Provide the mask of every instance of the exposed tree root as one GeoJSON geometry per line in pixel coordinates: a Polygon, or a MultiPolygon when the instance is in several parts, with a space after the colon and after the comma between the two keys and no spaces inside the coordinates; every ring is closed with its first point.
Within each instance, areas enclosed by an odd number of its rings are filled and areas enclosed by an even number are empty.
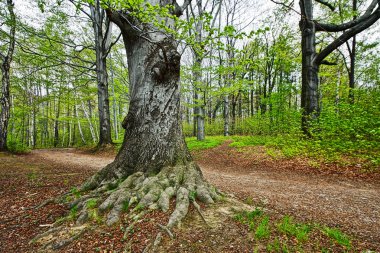
{"type": "MultiPolygon", "coordinates": [[[[204,221],[206,221],[196,200],[209,204],[213,203],[220,197],[215,189],[208,184],[203,178],[201,172],[196,164],[192,162],[185,165],[179,165],[172,167],[165,167],[156,176],[149,176],[145,175],[141,172],[134,173],[125,179],[121,176],[112,180],[99,180],[99,175],[94,176],[90,181],[86,183],[86,188],[91,185],[92,190],[71,202],[69,206],[75,210],[76,214],[76,226],[79,227],[95,217],[103,217],[102,221],[109,226],[111,226],[120,221],[123,213],[128,212],[127,220],[132,221],[126,229],[124,237],[126,238],[128,233],[137,221],[150,210],[160,209],[165,213],[169,210],[170,199],[175,197],[176,201],[176,205],[174,210],[170,215],[168,223],[164,226],[160,224],[158,225],[169,237],[173,238],[172,228],[180,224],[183,218],[187,215],[190,203],[192,203],[204,221]]],[[[162,232],[159,232],[155,240],[147,250],[154,250],[159,244],[162,238],[162,232]]],[[[61,242],[57,241],[54,245],[67,245],[73,238],[65,239],[61,242]]]]}

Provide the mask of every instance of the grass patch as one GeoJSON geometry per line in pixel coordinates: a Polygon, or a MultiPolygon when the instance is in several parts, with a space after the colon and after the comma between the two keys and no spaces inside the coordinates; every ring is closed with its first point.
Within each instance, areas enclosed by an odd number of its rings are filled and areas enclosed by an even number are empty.
{"type": "Polygon", "coordinates": [[[350,236],[348,236],[338,229],[335,228],[323,227],[322,232],[330,238],[336,243],[344,247],[349,250],[351,249],[351,241],[349,237],[350,236]]]}
{"type": "Polygon", "coordinates": [[[75,220],[77,216],[78,212],[78,208],[79,207],[75,206],[70,209],[69,218],[71,220],[75,220]]]}
{"type": "Polygon", "coordinates": [[[376,147],[367,148],[366,144],[370,145],[370,142],[357,142],[340,138],[334,139],[323,139],[316,137],[313,139],[307,139],[301,134],[284,134],[271,136],[265,135],[241,136],[232,136],[228,137],[220,136],[210,136],[204,141],[198,141],[194,138],[186,138],[190,150],[200,150],[215,147],[221,144],[226,140],[233,140],[228,146],[239,148],[258,146],[265,146],[267,155],[275,159],[283,158],[306,157],[311,158],[310,165],[312,167],[319,168],[321,163],[338,163],[345,166],[355,164],[362,164],[362,168],[366,171],[372,171],[371,167],[375,169],[380,165],[380,149],[376,147]]]}
{"type": "Polygon", "coordinates": [[[269,238],[270,234],[269,221],[269,216],[265,216],[260,222],[257,227],[255,233],[255,237],[260,240],[260,239],[269,238]]]}
{"type": "Polygon", "coordinates": [[[225,141],[231,138],[228,137],[220,136],[211,136],[202,141],[198,141],[195,137],[192,137],[186,138],[187,147],[188,147],[190,151],[204,150],[216,147],[220,145],[225,141]]]}
{"type": "Polygon", "coordinates": [[[97,203],[96,199],[89,199],[86,203],[86,205],[88,209],[92,209],[96,207],[97,205],[97,203]]]}
{"type": "Polygon", "coordinates": [[[266,249],[266,252],[343,252],[350,251],[353,247],[350,238],[338,229],[326,227],[322,227],[317,224],[307,224],[294,221],[293,217],[287,215],[280,219],[273,219],[261,209],[257,208],[255,210],[247,212],[247,211],[235,213],[234,220],[245,225],[249,235],[255,239],[253,247],[260,245],[266,249]]]}
{"type": "Polygon", "coordinates": [[[294,222],[292,217],[288,216],[285,216],[280,223],[277,224],[277,226],[278,230],[286,235],[292,236],[296,237],[298,241],[302,242],[308,240],[308,234],[312,227],[306,224],[298,224],[294,222]]]}

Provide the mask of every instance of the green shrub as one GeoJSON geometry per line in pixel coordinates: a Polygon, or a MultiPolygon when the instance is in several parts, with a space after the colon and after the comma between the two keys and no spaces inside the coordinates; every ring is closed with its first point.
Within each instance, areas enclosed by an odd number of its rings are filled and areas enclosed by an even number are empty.
{"type": "Polygon", "coordinates": [[[24,154],[30,152],[30,149],[26,146],[23,144],[16,141],[9,141],[7,144],[8,149],[11,153],[20,154],[24,154]]]}

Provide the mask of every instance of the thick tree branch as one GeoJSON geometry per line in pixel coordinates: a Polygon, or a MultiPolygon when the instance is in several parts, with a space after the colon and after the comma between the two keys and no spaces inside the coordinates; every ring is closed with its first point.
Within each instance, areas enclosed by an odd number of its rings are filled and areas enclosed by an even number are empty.
{"type": "Polygon", "coordinates": [[[334,6],[330,3],[324,0],[316,0],[316,2],[317,2],[328,7],[331,11],[334,11],[335,10],[335,6],[334,6]]]}
{"type": "Polygon", "coordinates": [[[380,9],[378,8],[368,19],[360,23],[349,30],[345,32],[331,43],[318,54],[316,56],[314,59],[314,63],[318,65],[320,65],[325,58],[332,52],[347,41],[348,40],[357,34],[358,34],[372,25],[378,20],[380,19],[380,9]]]}
{"type": "Polygon", "coordinates": [[[331,24],[319,23],[318,21],[314,21],[315,25],[316,31],[335,32],[343,31],[351,28],[357,25],[362,22],[366,21],[370,16],[378,3],[380,5],[379,0],[373,0],[369,6],[364,14],[358,18],[345,23],[339,25],[331,24]]]}
{"type": "Polygon", "coordinates": [[[182,6],[180,7],[175,0],[173,2],[173,3],[175,6],[179,6],[176,8],[177,10],[175,14],[175,15],[180,16],[182,16],[184,11],[190,4],[192,0],[185,0],[182,6]]]}
{"type": "Polygon", "coordinates": [[[105,52],[104,57],[107,57],[111,50],[114,45],[118,42],[121,37],[122,34],[120,32],[119,34],[115,41],[110,44],[108,48],[105,49],[107,50],[106,53],[105,52]]]}
{"type": "Polygon", "coordinates": [[[105,24],[106,28],[103,38],[102,42],[101,43],[103,48],[107,51],[111,43],[112,29],[112,24],[108,17],[106,16],[105,24]]]}
{"type": "Polygon", "coordinates": [[[321,63],[321,65],[326,65],[333,66],[338,64],[335,62],[331,62],[327,60],[323,60],[321,63]]]}
{"type": "Polygon", "coordinates": [[[4,60],[7,60],[9,64],[12,60],[12,57],[14,52],[15,44],[16,23],[16,17],[14,11],[14,4],[12,0],[7,0],[7,6],[10,16],[11,21],[9,39],[10,39],[9,44],[9,45],[6,57],[4,57],[4,60]]]}
{"type": "Polygon", "coordinates": [[[3,62],[5,59],[5,55],[3,55],[0,51],[0,58],[3,62]]]}

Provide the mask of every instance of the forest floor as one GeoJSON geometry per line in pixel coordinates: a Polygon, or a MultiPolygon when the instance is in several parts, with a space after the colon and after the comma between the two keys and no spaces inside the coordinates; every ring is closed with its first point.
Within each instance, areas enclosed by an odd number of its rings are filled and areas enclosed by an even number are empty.
{"type": "MultiPolygon", "coordinates": [[[[374,252],[380,252],[380,172],[365,172],[356,167],[343,167],[333,164],[316,164],[304,158],[278,159],[269,156],[262,147],[231,148],[227,142],[215,148],[193,152],[194,157],[200,166],[207,180],[224,192],[232,194],[247,205],[263,208],[270,223],[277,224],[269,228],[273,234],[260,236],[260,227],[265,227],[265,218],[253,218],[252,222],[242,213],[237,213],[234,218],[226,218],[218,225],[209,227],[201,226],[201,222],[195,211],[191,210],[182,227],[174,232],[179,236],[172,240],[165,239],[160,248],[162,252],[293,252],[297,251],[310,252],[358,252],[370,249],[374,252]],[[296,234],[304,227],[300,224],[309,224],[308,239],[303,239],[296,234]],[[290,216],[295,220],[294,224],[283,222],[285,215],[290,216]],[[347,244],[344,233],[350,238],[347,244]],[[288,224],[289,229],[279,224],[288,224]],[[256,228],[252,232],[251,222],[256,228]]],[[[38,245],[28,243],[34,236],[47,230],[51,224],[60,217],[67,215],[67,209],[61,204],[50,204],[38,210],[32,208],[47,199],[65,193],[113,160],[114,154],[92,154],[73,149],[51,149],[47,150],[35,150],[28,154],[18,156],[0,153],[0,252],[37,252],[38,245]]],[[[65,248],[60,252],[140,252],[159,229],[155,223],[165,224],[168,215],[156,211],[148,214],[131,232],[127,242],[121,240],[124,234],[119,227],[103,228],[87,231],[82,237],[65,248]]],[[[223,202],[210,210],[219,210],[217,216],[223,216],[227,205],[223,202]]],[[[207,207],[205,213],[206,220],[211,216],[207,207]]]]}

